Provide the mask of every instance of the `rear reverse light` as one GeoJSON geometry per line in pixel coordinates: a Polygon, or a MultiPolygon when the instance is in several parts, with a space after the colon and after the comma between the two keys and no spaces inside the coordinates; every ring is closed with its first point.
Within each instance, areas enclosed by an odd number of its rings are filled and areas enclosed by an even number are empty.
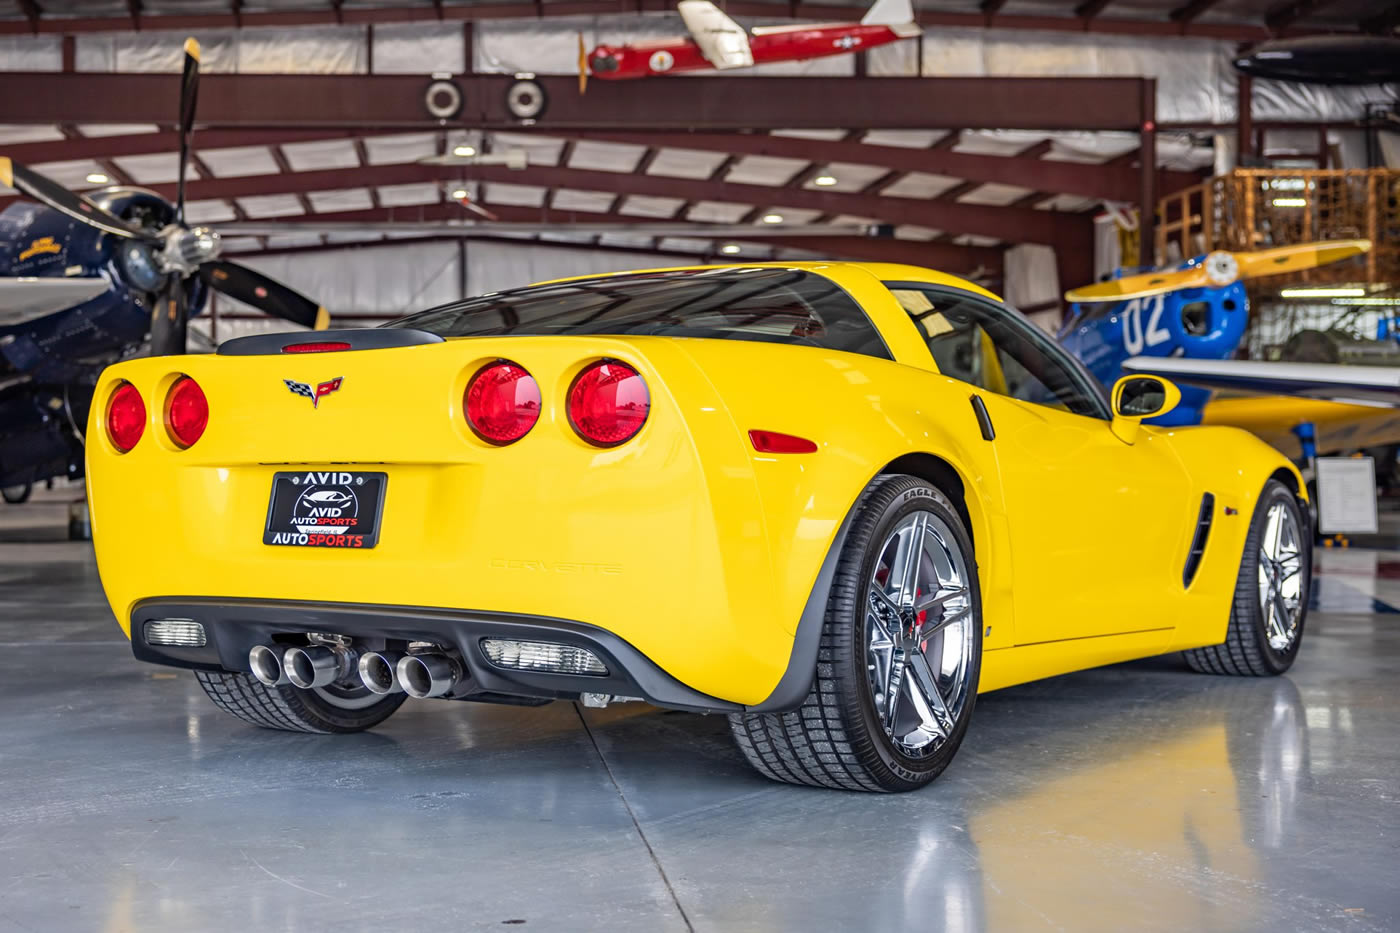
{"type": "Polygon", "coordinates": [[[139,392],[131,383],[123,382],[112,395],[107,408],[107,430],[112,444],[121,452],[125,453],[132,449],[140,439],[144,430],[146,419],[146,409],[139,392]]]}
{"type": "Polygon", "coordinates": [[[752,445],[756,451],[770,453],[811,453],[818,451],[818,445],[813,441],[803,438],[778,432],[759,430],[749,430],[749,435],[752,445]]]}
{"type": "Polygon", "coordinates": [[[147,644],[183,647],[201,647],[207,644],[206,633],[201,623],[187,619],[161,619],[147,621],[143,627],[144,637],[147,644]]]}
{"type": "Polygon", "coordinates": [[[611,447],[625,442],[637,434],[645,422],[649,412],[649,393],[645,382],[635,369],[614,359],[597,362],[584,369],[574,381],[568,394],[568,417],[574,429],[583,439],[596,446],[611,447]]]}
{"type": "Polygon", "coordinates": [[[351,344],[347,342],[308,342],[287,345],[282,347],[281,352],[286,353],[313,353],[347,351],[351,349],[351,344]]]}
{"type": "Polygon", "coordinates": [[[555,643],[498,639],[484,639],[480,645],[491,662],[497,666],[519,670],[581,675],[604,676],[609,672],[599,658],[591,652],[583,648],[555,643]]]}
{"type": "Polygon", "coordinates": [[[171,439],[182,448],[188,448],[200,439],[208,424],[209,412],[207,400],[202,390],[193,378],[183,375],[172,387],[167,397],[165,409],[165,422],[171,439]]]}
{"type": "Polygon", "coordinates": [[[498,445],[513,443],[526,435],[538,420],[541,408],[541,394],[537,382],[523,367],[508,361],[497,361],[482,368],[471,380],[464,395],[464,406],[468,422],[475,433],[485,441],[498,445]]]}

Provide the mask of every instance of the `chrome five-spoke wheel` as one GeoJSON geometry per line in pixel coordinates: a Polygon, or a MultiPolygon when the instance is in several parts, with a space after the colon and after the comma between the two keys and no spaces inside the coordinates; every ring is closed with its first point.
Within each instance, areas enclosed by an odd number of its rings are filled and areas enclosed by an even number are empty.
{"type": "MultiPolygon", "coordinates": [[[[1300,649],[1309,606],[1312,537],[1305,510],[1308,504],[1278,479],[1269,479],[1255,505],[1240,558],[1237,581],[1222,641],[1185,650],[1185,659],[1192,668],[1203,673],[1245,676],[1275,676],[1289,669],[1300,649]]],[[[1215,539],[1207,543],[1206,565],[1222,557],[1215,539]]]]}
{"type": "Polygon", "coordinates": [[[1262,536],[1258,549],[1258,577],[1259,605],[1263,617],[1268,645],[1276,651],[1286,651],[1291,647],[1298,634],[1302,600],[1302,537],[1294,511],[1282,502],[1274,502],[1267,512],[1262,536]]]}
{"type": "Polygon", "coordinates": [[[976,634],[966,560],[951,530],[939,516],[927,511],[916,511],[904,516],[883,542],[873,570],[867,598],[866,648],[868,680],[883,731],[905,755],[917,758],[936,752],[952,733],[972,687],[969,675],[976,634]]]}
{"type": "Polygon", "coordinates": [[[866,791],[899,792],[926,786],[948,767],[966,733],[975,707],[982,655],[982,609],[976,560],[963,504],[927,479],[905,474],[885,474],[874,478],[856,503],[838,540],[830,586],[825,589],[820,642],[811,656],[812,682],[801,706],[784,710],[730,714],[731,730],[745,758],[764,775],[783,782],[866,791]]]}

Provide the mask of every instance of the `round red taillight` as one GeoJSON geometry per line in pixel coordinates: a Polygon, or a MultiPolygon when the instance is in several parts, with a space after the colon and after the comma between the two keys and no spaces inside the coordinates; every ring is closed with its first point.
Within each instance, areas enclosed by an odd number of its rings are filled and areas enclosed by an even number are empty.
{"type": "Polygon", "coordinates": [[[482,368],[472,379],[465,392],[464,405],[468,422],[475,433],[485,441],[498,445],[510,444],[525,436],[538,420],[541,408],[541,394],[537,382],[523,367],[508,361],[497,361],[482,368]]]}
{"type": "Polygon", "coordinates": [[[209,412],[207,400],[202,390],[193,378],[183,375],[172,387],[167,397],[165,409],[165,422],[172,440],[182,448],[188,448],[200,439],[208,424],[209,412]]]}
{"type": "Polygon", "coordinates": [[[595,363],[584,369],[574,381],[568,395],[568,415],[573,428],[583,439],[596,446],[611,447],[625,442],[637,434],[648,417],[650,402],[646,383],[637,371],[627,364],[614,360],[603,360],[595,363]]]}
{"type": "Polygon", "coordinates": [[[124,382],[113,393],[107,405],[107,428],[111,444],[123,453],[130,451],[141,438],[146,422],[146,408],[139,392],[132,384],[124,382]]]}

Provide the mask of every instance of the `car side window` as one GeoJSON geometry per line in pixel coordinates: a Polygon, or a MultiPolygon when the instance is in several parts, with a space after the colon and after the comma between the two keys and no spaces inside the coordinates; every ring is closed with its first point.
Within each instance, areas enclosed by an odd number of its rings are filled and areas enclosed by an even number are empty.
{"type": "Polygon", "coordinates": [[[1094,418],[1108,419],[1110,413],[1097,386],[1041,331],[1013,311],[968,294],[909,283],[885,283],[925,337],[940,372],[997,394],[1094,418]]]}

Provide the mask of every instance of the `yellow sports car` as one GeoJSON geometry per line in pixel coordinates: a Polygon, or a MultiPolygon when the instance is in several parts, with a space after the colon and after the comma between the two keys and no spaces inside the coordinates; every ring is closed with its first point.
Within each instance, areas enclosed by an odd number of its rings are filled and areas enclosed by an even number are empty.
{"type": "Polygon", "coordinates": [[[1068,353],[985,290],[955,277],[901,265],[812,263],[670,269],[566,280],[472,298],[375,329],[250,336],[225,342],[216,355],[135,359],[109,367],[100,380],[88,434],[88,480],[97,560],[108,599],[140,659],[191,669],[216,705],[257,726],[311,732],[350,732],[377,726],[411,695],[527,705],[571,698],[593,706],[633,698],[676,709],[726,713],[743,756],[774,780],[856,790],[899,791],[926,785],[946,767],[966,732],[977,692],[1178,649],[1198,671],[1262,676],[1287,670],[1298,650],[1307,608],[1311,537],[1300,475],[1282,456],[1240,429],[1156,429],[1139,423],[1175,405],[1177,389],[1157,376],[1125,376],[1108,399],[1068,353]]]}

